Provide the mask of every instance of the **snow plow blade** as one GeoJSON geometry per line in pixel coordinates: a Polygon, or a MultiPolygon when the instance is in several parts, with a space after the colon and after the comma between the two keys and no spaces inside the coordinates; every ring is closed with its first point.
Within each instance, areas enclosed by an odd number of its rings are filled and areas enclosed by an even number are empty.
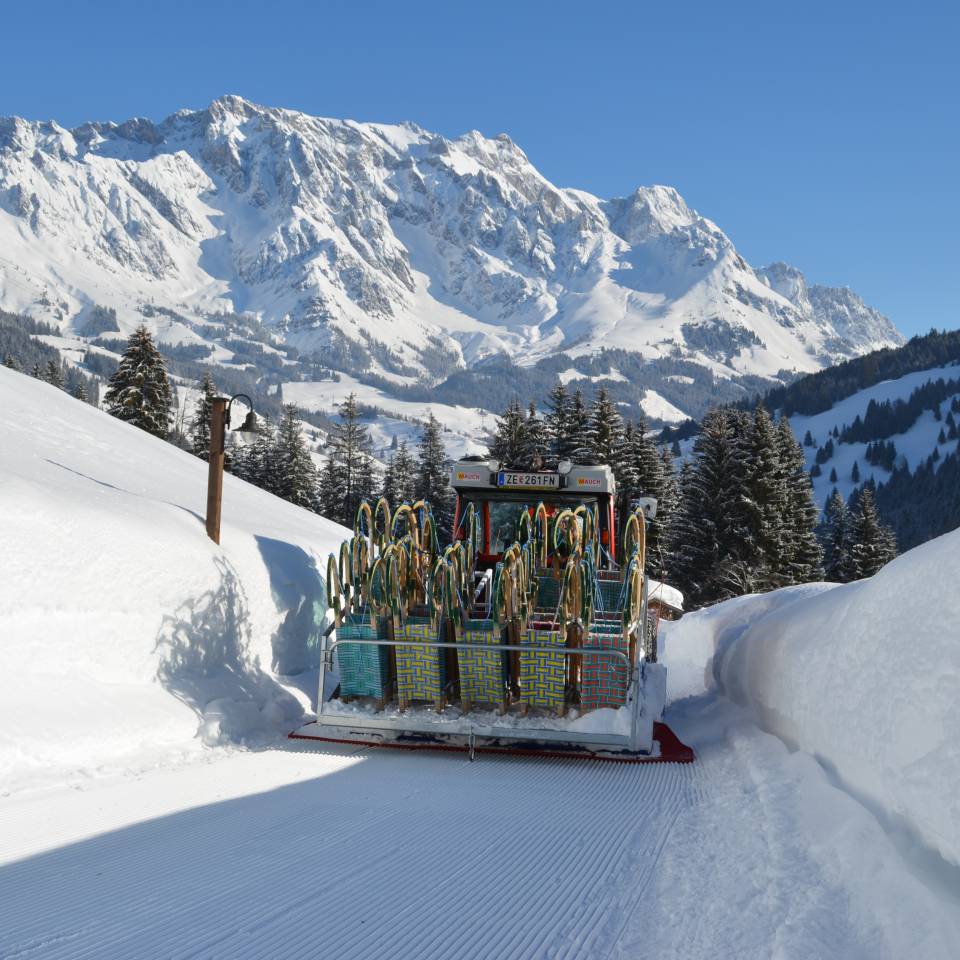
{"type": "Polygon", "coordinates": [[[476,754],[494,754],[559,759],[581,759],[625,763],[692,763],[695,758],[694,750],[680,740],[667,724],[655,722],[652,749],[648,752],[579,744],[517,739],[503,737],[478,739],[462,736],[442,736],[338,727],[312,722],[289,734],[290,740],[358,746],[368,746],[407,750],[467,753],[472,757],[476,754]]]}

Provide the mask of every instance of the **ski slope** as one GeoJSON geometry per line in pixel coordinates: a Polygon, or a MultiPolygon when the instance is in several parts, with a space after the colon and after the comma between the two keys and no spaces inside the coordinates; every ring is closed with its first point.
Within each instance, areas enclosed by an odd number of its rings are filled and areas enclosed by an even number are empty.
{"type": "Polygon", "coordinates": [[[542,958],[954,958],[960,938],[960,871],[951,846],[919,832],[910,817],[918,801],[950,845],[955,841],[956,733],[948,708],[959,694],[954,601],[944,602],[930,569],[955,579],[956,538],[943,538],[900,557],[890,577],[842,587],[819,585],[734,601],[668,625],[663,642],[673,699],[666,719],[697,752],[696,764],[641,766],[484,756],[474,764],[461,756],[296,746],[283,736],[312,705],[310,633],[321,585],[318,560],[343,533],[334,525],[227,477],[222,548],[209,543],[202,528],[204,464],[36,381],[0,369],[0,524],[6,539],[0,563],[0,958],[47,958],[529,957],[542,958]],[[932,612],[913,621],[928,650],[922,658],[901,651],[903,623],[889,616],[899,598],[892,579],[932,612]],[[860,773],[837,744],[861,751],[866,769],[879,770],[888,786],[866,797],[860,773]],[[888,726],[848,720],[873,697],[888,726]],[[910,725],[886,754],[875,751],[906,717],[910,725]],[[940,774],[905,780],[916,769],[940,774]]]}

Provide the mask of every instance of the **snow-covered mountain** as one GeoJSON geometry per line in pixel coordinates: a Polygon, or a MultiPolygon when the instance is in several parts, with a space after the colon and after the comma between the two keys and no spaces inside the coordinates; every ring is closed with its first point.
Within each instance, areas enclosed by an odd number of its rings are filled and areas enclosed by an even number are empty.
{"type": "MultiPolygon", "coordinates": [[[[549,183],[506,134],[490,140],[474,131],[451,141],[412,124],[388,125],[319,118],[226,96],[199,111],[181,110],[160,123],[139,119],[65,129],[55,123],[0,119],[0,307],[56,322],[66,334],[104,332],[102,307],[115,309],[119,334],[146,319],[168,343],[199,344],[228,338],[216,314],[250,314],[279,342],[344,371],[437,381],[452,370],[501,352],[524,364],[562,351],[576,358],[603,347],[642,352],[645,358],[688,358],[724,378],[811,370],[903,339],[891,322],[847,291],[808,286],[800,272],[781,264],[755,272],[737,252],[729,238],[667,186],[641,187],[629,197],[607,200],[549,183]]],[[[213,360],[230,361],[220,346],[213,360]]]]}

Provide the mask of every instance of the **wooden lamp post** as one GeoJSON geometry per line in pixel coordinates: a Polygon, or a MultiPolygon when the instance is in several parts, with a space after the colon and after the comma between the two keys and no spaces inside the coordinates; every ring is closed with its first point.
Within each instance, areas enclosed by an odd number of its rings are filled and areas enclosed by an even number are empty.
{"type": "Polygon", "coordinates": [[[226,431],[229,427],[232,401],[243,398],[251,408],[237,432],[248,435],[256,435],[256,418],[250,398],[244,394],[238,394],[231,397],[216,397],[211,400],[210,423],[210,441],[206,519],[206,528],[208,536],[216,543],[220,544],[220,531],[226,431]]]}

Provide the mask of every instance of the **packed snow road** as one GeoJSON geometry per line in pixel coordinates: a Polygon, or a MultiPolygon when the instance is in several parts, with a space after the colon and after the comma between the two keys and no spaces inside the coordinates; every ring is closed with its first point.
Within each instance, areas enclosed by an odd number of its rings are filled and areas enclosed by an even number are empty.
{"type": "Polygon", "coordinates": [[[831,785],[814,761],[760,731],[726,701],[707,695],[674,706],[670,721],[699,748],[697,764],[642,766],[484,756],[475,763],[448,755],[277,747],[259,752],[211,752],[208,761],[121,779],[0,799],[0,954],[5,958],[252,957],[720,957],[951,957],[959,941],[958,905],[946,888],[911,873],[874,819],[855,801],[831,785]]]}

